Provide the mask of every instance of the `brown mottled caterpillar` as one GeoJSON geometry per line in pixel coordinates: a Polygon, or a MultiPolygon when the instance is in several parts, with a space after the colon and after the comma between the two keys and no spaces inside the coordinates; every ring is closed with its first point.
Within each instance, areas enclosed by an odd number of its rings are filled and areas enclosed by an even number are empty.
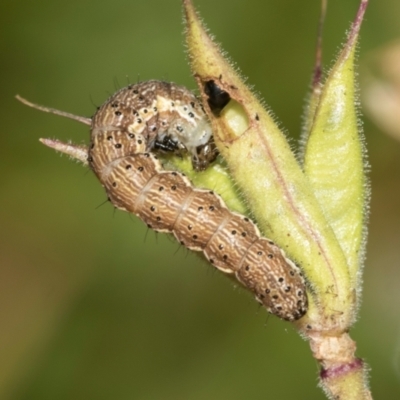
{"type": "Polygon", "coordinates": [[[195,188],[183,173],[164,170],[154,151],[186,151],[191,154],[194,167],[201,169],[206,167],[215,156],[210,127],[201,104],[189,90],[171,83],[149,81],[126,87],[109,98],[97,111],[91,120],[38,106],[35,107],[69,117],[91,125],[91,135],[89,149],[47,140],[43,142],[82,160],[86,157],[90,166],[104,187],[110,200],[115,207],[135,214],[154,230],[172,233],[181,244],[194,251],[202,251],[211,264],[225,273],[234,274],[241,283],[255,294],[257,300],[266,307],[269,312],[283,319],[291,321],[299,319],[306,313],[308,304],[304,281],[300,269],[286,257],[283,251],[270,240],[261,236],[255,224],[246,217],[229,210],[221,198],[212,191],[195,188]]]}
{"type": "MultiPolygon", "coordinates": [[[[122,136],[124,138],[128,134],[133,147],[135,153],[154,150],[169,151],[178,153],[187,152],[191,155],[193,167],[197,170],[203,170],[215,159],[218,153],[213,142],[211,128],[204,111],[202,105],[192,92],[185,88],[172,83],[152,80],[129,86],[120,90],[113,95],[102,105],[94,116],[92,122],[92,139],[103,131],[107,138],[106,131],[114,132],[119,129],[124,132],[122,136]],[[139,145],[137,150],[135,144],[139,145]]],[[[117,156],[122,151],[116,151],[114,156],[110,154],[111,158],[117,156]]],[[[128,147],[124,149],[127,154],[132,150],[128,147]]],[[[92,166],[96,172],[96,161],[92,166]]]]}

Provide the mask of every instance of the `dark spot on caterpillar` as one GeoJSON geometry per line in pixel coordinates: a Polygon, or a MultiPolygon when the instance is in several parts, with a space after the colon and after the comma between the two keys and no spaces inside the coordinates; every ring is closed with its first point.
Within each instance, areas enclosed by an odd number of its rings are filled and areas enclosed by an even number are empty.
{"type": "Polygon", "coordinates": [[[284,281],[284,278],[281,277],[277,280],[281,283],[284,281]]]}
{"type": "Polygon", "coordinates": [[[89,156],[88,158],[87,156],[87,160],[90,164],[93,160],[93,158],[89,156]]]}
{"type": "Polygon", "coordinates": [[[295,271],[294,270],[290,270],[290,272],[289,272],[291,276],[294,276],[295,275],[295,271]]]}
{"type": "Polygon", "coordinates": [[[194,102],[190,102],[191,107],[194,108],[195,108],[195,103],[194,102]]]}
{"type": "Polygon", "coordinates": [[[147,159],[148,158],[150,157],[150,153],[144,153],[144,155],[147,159]]]}
{"type": "Polygon", "coordinates": [[[174,152],[178,151],[179,148],[177,142],[171,138],[172,137],[168,135],[166,136],[165,136],[160,139],[156,139],[153,146],[155,150],[160,150],[166,152],[174,152]]]}
{"type": "Polygon", "coordinates": [[[230,100],[229,94],[225,91],[218,87],[214,80],[210,80],[205,83],[204,90],[208,97],[207,101],[210,108],[214,115],[219,116],[219,115],[223,108],[227,105],[230,100]]]}
{"type": "Polygon", "coordinates": [[[198,211],[203,211],[203,207],[201,206],[199,206],[198,209],[198,211]]]}
{"type": "Polygon", "coordinates": [[[171,190],[175,191],[177,189],[176,185],[172,185],[174,186],[171,186],[171,190]]]}
{"type": "Polygon", "coordinates": [[[128,164],[128,166],[127,164],[125,168],[128,170],[132,168],[132,165],[128,164]]]}
{"type": "Polygon", "coordinates": [[[224,254],[226,255],[223,255],[223,260],[225,260],[225,262],[228,258],[228,255],[224,254]]]}
{"type": "Polygon", "coordinates": [[[246,232],[242,232],[241,236],[244,237],[248,236],[247,235],[247,233],[246,232]]]}
{"type": "Polygon", "coordinates": [[[138,118],[137,121],[138,124],[142,123],[142,119],[138,118]]]}
{"type": "Polygon", "coordinates": [[[140,92],[136,89],[134,89],[133,92],[134,94],[138,94],[140,92]]]}
{"type": "Polygon", "coordinates": [[[151,206],[150,209],[153,213],[154,212],[156,208],[153,206],[151,206]]]}
{"type": "Polygon", "coordinates": [[[223,244],[219,244],[218,248],[221,250],[225,249],[224,248],[224,245],[223,244]]]}
{"type": "Polygon", "coordinates": [[[273,254],[270,253],[266,256],[270,259],[273,259],[274,255],[273,257],[273,254]]]}
{"type": "Polygon", "coordinates": [[[246,265],[245,268],[246,271],[249,271],[250,270],[250,266],[248,265],[246,265]]]}
{"type": "Polygon", "coordinates": [[[237,231],[236,230],[232,230],[231,233],[232,235],[236,235],[237,231]]]}
{"type": "Polygon", "coordinates": [[[113,182],[112,185],[113,187],[117,187],[117,183],[115,182],[113,182]]]}
{"type": "Polygon", "coordinates": [[[271,297],[275,300],[276,300],[280,297],[278,295],[274,295],[271,297]]]}
{"type": "MultiPolygon", "coordinates": [[[[112,136],[108,136],[107,139],[109,141],[110,141],[114,138],[112,136]]],[[[94,144],[93,145],[94,147],[94,144]]]]}
{"type": "Polygon", "coordinates": [[[271,293],[270,292],[270,289],[266,289],[265,292],[267,294],[271,293]]]}
{"type": "Polygon", "coordinates": [[[143,172],[144,168],[143,166],[139,166],[137,169],[141,172],[143,172]]]}
{"type": "Polygon", "coordinates": [[[142,111],[146,114],[148,111],[149,110],[145,109],[142,111]]]}
{"type": "Polygon", "coordinates": [[[139,139],[138,142],[138,144],[142,144],[143,142],[143,141],[139,139]]]}
{"type": "Polygon", "coordinates": [[[242,219],[246,222],[249,222],[249,219],[246,217],[245,217],[242,219]]]}
{"type": "Polygon", "coordinates": [[[161,221],[161,217],[157,216],[156,218],[157,222],[160,222],[161,221]]]}
{"type": "Polygon", "coordinates": [[[135,137],[135,135],[131,133],[130,132],[129,137],[132,139],[136,138],[135,137]]]}
{"type": "Polygon", "coordinates": [[[209,210],[212,211],[216,210],[215,209],[215,207],[213,206],[209,206],[209,210]]]}
{"type": "Polygon", "coordinates": [[[192,237],[195,241],[196,239],[197,241],[198,237],[197,235],[193,235],[192,237]]]}
{"type": "Polygon", "coordinates": [[[187,226],[188,230],[192,230],[193,226],[192,228],[192,225],[189,225],[187,226]]]}
{"type": "Polygon", "coordinates": [[[255,118],[258,122],[259,121],[259,117],[257,113],[255,116],[255,118]]]}
{"type": "Polygon", "coordinates": [[[188,113],[189,117],[193,118],[196,116],[191,112],[189,112],[189,115],[188,113]]]}
{"type": "Polygon", "coordinates": [[[164,189],[163,185],[162,187],[161,185],[159,188],[159,191],[163,191],[164,189]]]}
{"type": "Polygon", "coordinates": [[[258,251],[257,254],[259,256],[260,256],[264,253],[262,251],[258,251]]]}
{"type": "Polygon", "coordinates": [[[119,111],[115,111],[115,115],[118,116],[122,115],[123,114],[119,111]]]}
{"type": "Polygon", "coordinates": [[[144,101],[144,97],[143,96],[139,96],[138,98],[140,101],[144,101]]]}
{"type": "Polygon", "coordinates": [[[122,144],[118,143],[113,146],[118,149],[122,147],[122,144]]]}
{"type": "Polygon", "coordinates": [[[289,292],[291,289],[290,285],[289,287],[288,285],[285,289],[285,292],[289,292]]]}

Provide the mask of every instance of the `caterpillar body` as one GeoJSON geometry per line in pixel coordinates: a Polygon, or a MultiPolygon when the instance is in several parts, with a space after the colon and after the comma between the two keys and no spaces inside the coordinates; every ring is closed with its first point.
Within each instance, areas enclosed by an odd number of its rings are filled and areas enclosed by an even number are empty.
{"type": "Polygon", "coordinates": [[[191,154],[193,165],[196,169],[204,169],[216,156],[209,124],[201,104],[188,89],[171,83],[156,81],[147,81],[122,89],[107,100],[90,120],[91,126],[90,146],[86,153],[88,163],[104,187],[111,203],[116,207],[136,215],[155,231],[172,233],[181,244],[192,250],[203,252],[208,261],[224,273],[234,274],[241,283],[255,294],[256,299],[271,313],[285,320],[294,321],[306,314],[308,303],[304,279],[298,266],[285,256],[284,252],[270,240],[261,236],[257,227],[249,218],[229,210],[219,195],[209,190],[195,188],[187,177],[180,172],[164,170],[156,155],[155,151],[186,151],[191,154]]]}
{"type": "MultiPolygon", "coordinates": [[[[94,138],[100,143],[100,138],[113,138],[113,146],[100,146],[105,152],[101,158],[100,166],[105,162],[121,155],[153,150],[172,151],[176,153],[187,152],[191,155],[193,167],[197,170],[203,170],[215,159],[218,153],[212,138],[212,132],[202,105],[192,92],[184,87],[171,83],[152,80],[123,88],[109,98],[98,110],[92,119],[91,144],[94,145],[94,138]],[[119,140],[124,141],[124,147],[119,149],[119,140]],[[113,131],[113,135],[106,134],[113,131]]],[[[95,161],[91,164],[96,173],[98,156],[95,161]]],[[[98,148],[94,153],[99,154],[98,148]]]]}

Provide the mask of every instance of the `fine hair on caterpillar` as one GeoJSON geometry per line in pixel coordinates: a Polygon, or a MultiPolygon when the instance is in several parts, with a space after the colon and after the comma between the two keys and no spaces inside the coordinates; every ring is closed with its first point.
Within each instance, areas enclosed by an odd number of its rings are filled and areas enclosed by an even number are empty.
{"type": "MultiPolygon", "coordinates": [[[[89,148],[43,139],[43,143],[66,153],[88,164],[104,187],[111,203],[117,208],[135,214],[155,231],[171,233],[183,245],[191,250],[203,252],[209,262],[224,273],[233,274],[243,285],[254,293],[257,300],[271,313],[283,319],[291,321],[299,319],[306,313],[308,304],[305,283],[300,269],[286,257],[283,251],[269,239],[262,237],[256,225],[249,218],[229,210],[219,195],[211,191],[194,187],[189,179],[181,172],[164,170],[156,155],[157,152],[187,153],[191,155],[193,167],[198,170],[207,168],[217,155],[209,122],[200,102],[189,90],[176,84],[157,81],[147,81],[123,88],[110,97],[97,111],[93,117],[89,119],[34,105],[19,97],[26,104],[47,111],[72,118],[91,126],[91,131],[89,148]]],[[[216,93],[223,101],[218,103],[218,107],[226,100],[225,95],[210,85],[211,93],[216,93]]]]}

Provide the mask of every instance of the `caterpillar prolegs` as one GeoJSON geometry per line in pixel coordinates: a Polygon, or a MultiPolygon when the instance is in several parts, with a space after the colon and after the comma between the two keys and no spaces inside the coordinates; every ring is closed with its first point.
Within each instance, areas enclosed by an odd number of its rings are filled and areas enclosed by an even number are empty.
{"type": "MultiPolygon", "coordinates": [[[[306,314],[308,303],[304,280],[300,269],[286,257],[283,251],[269,239],[262,237],[256,225],[246,217],[229,210],[219,195],[212,191],[196,188],[185,175],[179,172],[164,170],[155,153],[159,151],[190,152],[194,169],[204,169],[216,156],[210,125],[200,102],[188,89],[171,83],[156,81],[149,81],[125,87],[109,98],[97,111],[90,120],[39,106],[35,107],[69,117],[91,125],[91,133],[89,149],[48,140],[44,143],[81,160],[85,158],[104,187],[111,202],[115,207],[135,214],[151,228],[157,231],[172,233],[181,244],[192,250],[203,252],[210,263],[225,273],[234,274],[241,283],[255,294],[256,299],[271,313],[285,320],[294,321],[306,314]]],[[[28,105],[35,106],[21,98],[28,105]]]]}

